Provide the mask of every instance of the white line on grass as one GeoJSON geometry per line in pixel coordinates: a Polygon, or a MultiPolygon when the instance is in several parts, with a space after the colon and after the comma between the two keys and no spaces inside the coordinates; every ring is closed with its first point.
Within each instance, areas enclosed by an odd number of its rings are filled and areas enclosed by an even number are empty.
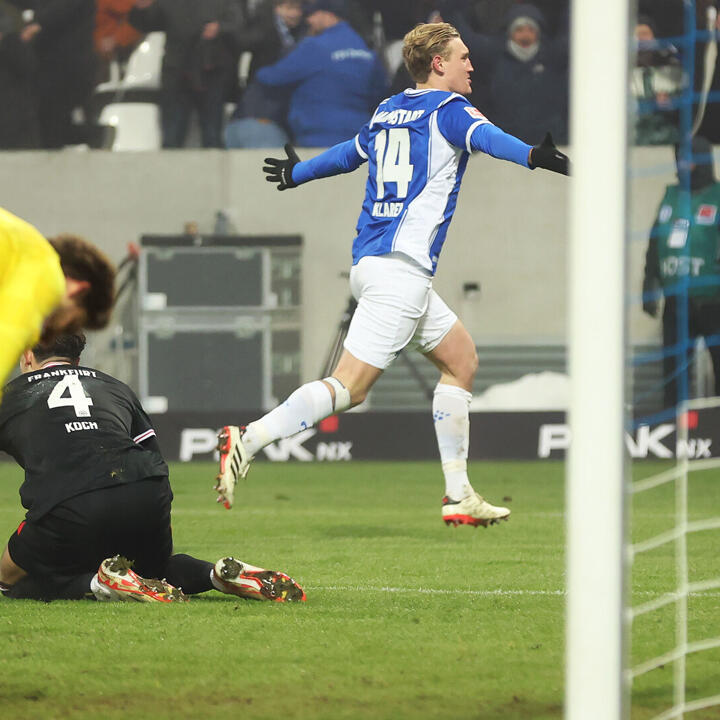
{"type": "MultiPolygon", "coordinates": [[[[390,593],[407,593],[437,595],[462,595],[485,596],[562,596],[566,595],[566,590],[525,590],[521,589],[507,590],[503,589],[483,590],[444,589],[424,588],[365,586],[306,586],[307,590],[333,592],[367,592],[390,593]]],[[[720,597],[720,592],[700,592],[689,594],[693,597],[720,597]]],[[[651,596],[659,596],[663,593],[647,591],[635,591],[632,595],[651,596]]]]}
{"type": "Polygon", "coordinates": [[[425,588],[373,587],[369,586],[328,586],[324,587],[310,587],[309,589],[317,591],[360,592],[403,593],[449,595],[507,596],[514,595],[533,595],[558,596],[565,595],[565,590],[504,590],[500,589],[490,590],[437,589],[425,588]]]}

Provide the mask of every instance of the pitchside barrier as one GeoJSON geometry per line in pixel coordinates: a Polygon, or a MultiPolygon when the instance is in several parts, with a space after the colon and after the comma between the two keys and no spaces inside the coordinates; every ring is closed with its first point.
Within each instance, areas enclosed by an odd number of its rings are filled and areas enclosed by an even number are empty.
{"type": "MultiPolygon", "coordinates": [[[[429,412],[352,412],[330,418],[289,438],[270,445],[258,454],[258,459],[276,462],[296,461],[343,462],[354,460],[435,460],[438,456],[432,420],[429,412]]],[[[470,460],[514,460],[563,459],[571,441],[570,431],[563,412],[481,412],[471,414],[470,435],[470,460]]],[[[667,460],[678,458],[697,460],[720,457],[720,407],[691,411],[682,419],[687,431],[686,438],[673,422],[639,426],[625,433],[625,444],[628,456],[634,459],[667,460]]],[[[240,418],[216,413],[166,413],[153,416],[153,423],[166,459],[174,461],[211,460],[217,457],[215,452],[217,428],[240,418]]],[[[242,412],[242,420],[260,417],[262,411],[242,412]]]]}
{"type": "MultiPolygon", "coordinates": [[[[258,454],[257,461],[344,462],[354,460],[436,460],[438,455],[432,421],[428,412],[354,412],[330,418],[290,438],[271,444],[258,454]]],[[[572,439],[564,412],[480,412],[471,414],[469,460],[559,460],[564,458],[572,439]]],[[[689,412],[684,420],[687,438],[674,422],[638,426],[625,433],[625,446],[629,457],[635,460],[670,460],[674,459],[701,460],[720,457],[720,408],[709,408],[689,412]]],[[[224,413],[168,413],[151,416],[166,461],[216,460],[217,430],[226,423],[239,420],[224,413]]],[[[242,419],[260,417],[262,411],[242,412],[242,419]]],[[[0,452],[0,461],[9,457],[0,452]]]]}

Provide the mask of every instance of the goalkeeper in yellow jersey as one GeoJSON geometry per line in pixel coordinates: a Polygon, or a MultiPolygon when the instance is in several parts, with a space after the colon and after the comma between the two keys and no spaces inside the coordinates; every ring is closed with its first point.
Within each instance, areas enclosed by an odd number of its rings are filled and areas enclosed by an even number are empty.
{"type": "Polygon", "coordinates": [[[100,329],[107,325],[113,305],[115,269],[103,253],[84,239],[71,235],[61,235],[47,240],[30,224],[0,208],[0,400],[3,386],[23,351],[33,346],[41,339],[47,341],[60,332],[73,332],[81,328],[100,329]]]}

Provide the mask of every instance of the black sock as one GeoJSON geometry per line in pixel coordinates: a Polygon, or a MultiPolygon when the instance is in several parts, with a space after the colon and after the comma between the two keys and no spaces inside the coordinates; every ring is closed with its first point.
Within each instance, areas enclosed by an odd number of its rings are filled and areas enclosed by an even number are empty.
{"type": "Polygon", "coordinates": [[[171,585],[181,588],[185,594],[195,594],[214,589],[210,577],[210,572],[215,564],[184,554],[177,554],[170,557],[165,567],[164,577],[171,585]]]}
{"type": "Polygon", "coordinates": [[[90,587],[90,583],[94,573],[88,573],[71,576],[25,576],[3,593],[6,597],[16,599],[31,599],[42,600],[47,602],[58,599],[68,599],[72,600],[93,597],[90,587]]]}

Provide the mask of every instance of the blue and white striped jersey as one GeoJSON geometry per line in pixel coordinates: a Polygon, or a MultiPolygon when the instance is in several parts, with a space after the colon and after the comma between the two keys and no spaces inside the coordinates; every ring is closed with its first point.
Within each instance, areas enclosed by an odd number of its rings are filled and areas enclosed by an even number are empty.
{"type": "Polygon", "coordinates": [[[404,253],[433,273],[456,205],[457,196],[469,155],[467,147],[468,131],[472,126],[489,122],[461,95],[435,90],[408,90],[382,102],[369,122],[357,137],[358,151],[368,157],[368,178],[365,198],[357,226],[358,234],[353,245],[353,264],[365,255],[379,255],[395,251],[404,253]],[[461,125],[460,135],[464,134],[462,146],[454,145],[439,129],[440,117],[445,120],[452,116],[453,125],[461,125]],[[437,112],[448,104],[448,112],[437,112]]]}
{"type": "Polygon", "coordinates": [[[528,154],[531,147],[493,125],[461,95],[436,89],[407,90],[382,101],[368,122],[353,140],[337,145],[316,158],[297,164],[293,170],[293,178],[298,184],[308,180],[354,170],[364,161],[368,161],[368,177],[364,202],[356,227],[357,235],[353,244],[353,265],[365,256],[401,252],[433,274],[456,206],[458,192],[470,152],[478,150],[528,167],[528,154]]]}

